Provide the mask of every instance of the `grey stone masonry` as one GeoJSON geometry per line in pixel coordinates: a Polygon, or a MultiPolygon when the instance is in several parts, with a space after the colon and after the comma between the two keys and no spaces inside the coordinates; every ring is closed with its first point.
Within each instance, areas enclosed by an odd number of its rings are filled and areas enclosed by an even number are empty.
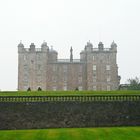
{"type": "Polygon", "coordinates": [[[98,48],[93,48],[93,44],[88,41],[84,49],[80,54],[80,59],[73,59],[73,50],[71,46],[70,53],[70,59],[57,59],[58,53],[52,48],[48,47],[47,43],[45,41],[41,46],[41,48],[36,48],[33,42],[29,48],[25,48],[21,41],[18,47],[18,90],[25,91],[29,89],[34,90],[38,90],[39,87],[42,90],[117,90],[119,86],[120,82],[120,76],[118,76],[118,68],[116,60],[117,46],[114,40],[110,47],[111,48],[104,48],[103,42],[99,42],[98,48]]]}

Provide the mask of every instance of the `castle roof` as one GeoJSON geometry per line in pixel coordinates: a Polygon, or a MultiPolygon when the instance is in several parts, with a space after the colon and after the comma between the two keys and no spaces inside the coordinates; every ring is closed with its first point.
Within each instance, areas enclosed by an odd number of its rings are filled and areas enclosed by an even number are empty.
{"type": "Polygon", "coordinates": [[[114,41],[114,39],[111,45],[111,47],[117,47],[117,45],[114,41]]]}
{"type": "Polygon", "coordinates": [[[48,47],[47,44],[48,43],[44,41],[41,46],[41,47],[45,47],[43,46],[48,47]]]}
{"type": "Polygon", "coordinates": [[[18,47],[24,47],[23,43],[20,41],[20,44],[19,42],[18,47]]]}

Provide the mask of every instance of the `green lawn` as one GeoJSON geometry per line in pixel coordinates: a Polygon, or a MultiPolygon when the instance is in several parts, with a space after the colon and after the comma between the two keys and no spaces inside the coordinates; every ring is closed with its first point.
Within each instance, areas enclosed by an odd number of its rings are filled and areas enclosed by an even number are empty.
{"type": "Polygon", "coordinates": [[[116,127],[112,128],[79,128],[61,129],[54,129],[36,130],[15,130],[5,131],[1,130],[0,133],[0,140],[140,140],[140,127],[116,127]]]}
{"type": "Polygon", "coordinates": [[[3,91],[5,92],[0,92],[0,96],[44,96],[49,95],[54,96],[58,95],[56,96],[71,95],[97,95],[95,94],[100,95],[98,94],[104,95],[108,94],[110,95],[115,94],[119,95],[117,94],[140,94],[140,91],[40,91],[42,92],[37,91],[33,91],[29,92],[25,91],[3,91]]]}

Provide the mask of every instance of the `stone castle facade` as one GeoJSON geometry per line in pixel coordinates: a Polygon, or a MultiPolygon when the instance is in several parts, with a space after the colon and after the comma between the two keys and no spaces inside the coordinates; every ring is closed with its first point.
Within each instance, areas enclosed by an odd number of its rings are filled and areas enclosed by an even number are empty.
{"type": "Polygon", "coordinates": [[[30,48],[25,48],[21,42],[18,46],[18,90],[26,90],[30,87],[31,90],[38,90],[39,87],[43,90],[76,90],[74,89],[83,90],[102,90],[106,91],[113,90],[117,90],[119,86],[120,82],[120,76],[118,76],[118,67],[116,62],[117,46],[115,42],[111,44],[110,48],[105,48],[102,42],[98,43],[98,48],[93,48],[93,44],[88,41],[84,49],[80,54],[80,59],[73,59],[73,48],[70,49],[70,59],[58,59],[58,55],[57,51],[53,50],[54,49],[48,47],[47,43],[45,41],[41,46],[41,48],[36,48],[34,44],[35,43],[31,43],[30,48]]]}

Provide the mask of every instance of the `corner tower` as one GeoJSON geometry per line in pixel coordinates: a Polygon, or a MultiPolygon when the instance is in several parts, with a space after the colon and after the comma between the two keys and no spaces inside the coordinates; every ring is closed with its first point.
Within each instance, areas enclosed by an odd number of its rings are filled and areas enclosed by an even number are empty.
{"type": "Polygon", "coordinates": [[[101,42],[99,42],[98,47],[99,48],[93,48],[93,45],[89,42],[87,42],[87,44],[85,47],[84,51],[82,51],[80,55],[81,57],[81,61],[85,61],[85,69],[86,89],[89,90],[105,90],[103,91],[110,90],[117,90],[119,86],[120,78],[118,75],[118,68],[116,59],[117,51],[117,44],[113,41],[110,48],[104,48],[104,44],[101,42]]]}
{"type": "Polygon", "coordinates": [[[46,42],[44,42],[41,46],[41,48],[36,48],[35,44],[33,43],[32,42],[29,48],[25,48],[23,44],[20,41],[20,43],[18,46],[18,90],[26,91],[29,87],[32,90],[36,90],[40,87],[42,90],[46,90],[46,86],[47,72],[46,72],[47,70],[46,65],[47,67],[48,57],[49,47],[48,47],[46,42]]]}

